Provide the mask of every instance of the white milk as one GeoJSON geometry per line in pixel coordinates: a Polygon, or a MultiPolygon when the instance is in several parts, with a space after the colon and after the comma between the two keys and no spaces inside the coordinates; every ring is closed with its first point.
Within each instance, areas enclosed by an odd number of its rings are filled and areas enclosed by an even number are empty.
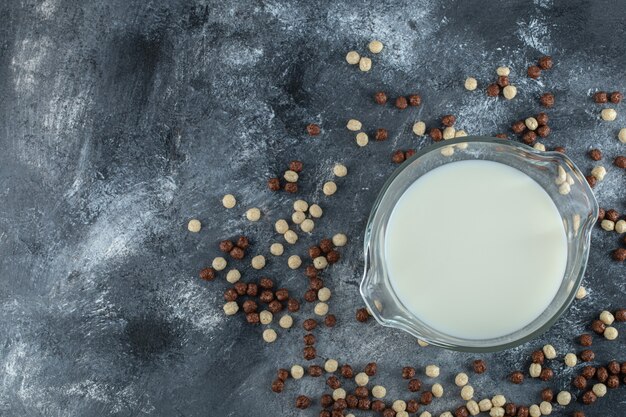
{"type": "Polygon", "coordinates": [[[498,162],[473,160],[450,163],[427,173],[410,186],[397,202],[389,221],[385,238],[386,265],[392,286],[403,304],[429,326],[448,335],[468,339],[482,339],[503,336],[522,328],[540,315],[554,298],[563,278],[567,257],[567,242],[562,220],[553,201],[540,185],[520,171],[498,162]]]}

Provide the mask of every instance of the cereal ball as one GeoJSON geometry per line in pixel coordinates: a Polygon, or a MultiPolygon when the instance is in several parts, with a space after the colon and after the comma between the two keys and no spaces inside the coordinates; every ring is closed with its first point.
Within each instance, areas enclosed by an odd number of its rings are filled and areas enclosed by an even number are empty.
{"type": "Polygon", "coordinates": [[[338,177],[345,177],[347,174],[348,173],[347,168],[345,165],[339,163],[334,166],[333,171],[334,175],[338,177]]]}
{"type": "Polygon", "coordinates": [[[501,66],[496,69],[496,74],[499,76],[509,76],[510,74],[510,68],[509,68],[505,66],[501,66]]]}
{"type": "Polygon", "coordinates": [[[293,324],[293,319],[290,315],[286,314],[279,319],[279,326],[286,329],[291,328],[293,324]]]}
{"type": "Polygon", "coordinates": [[[198,233],[201,229],[201,223],[199,220],[195,219],[191,219],[188,223],[187,227],[190,232],[194,233],[198,233]]]}
{"type": "Polygon", "coordinates": [[[270,253],[275,256],[281,256],[284,252],[284,246],[280,243],[273,243],[270,247],[270,253]]]}
{"type": "Polygon", "coordinates": [[[258,255],[254,257],[253,257],[251,261],[251,265],[253,268],[258,270],[264,268],[266,263],[265,257],[262,255],[258,255]]]}
{"type": "Polygon", "coordinates": [[[426,411],[422,412],[419,416],[420,417],[432,417],[432,414],[430,412],[426,411]]]}
{"type": "Polygon", "coordinates": [[[263,332],[262,337],[263,335],[263,340],[268,343],[271,343],[275,341],[277,337],[277,334],[275,330],[271,329],[265,329],[263,332]]]}
{"type": "Polygon", "coordinates": [[[264,310],[259,313],[259,317],[261,324],[267,324],[271,323],[273,319],[273,315],[270,311],[264,310]]]}
{"type": "Polygon", "coordinates": [[[455,383],[458,387],[462,387],[468,384],[469,378],[467,374],[463,373],[460,373],[455,376],[455,383]]]}
{"type": "Polygon", "coordinates": [[[618,336],[618,331],[615,327],[609,326],[607,326],[603,333],[604,337],[608,340],[615,340],[618,336]]]}
{"type": "Polygon", "coordinates": [[[527,128],[532,131],[536,130],[538,126],[538,122],[534,117],[530,117],[524,120],[526,121],[524,122],[527,128]]]}
{"type": "Polygon", "coordinates": [[[450,156],[454,154],[454,148],[451,146],[446,146],[442,148],[440,152],[443,156],[450,156]]]}
{"type": "Polygon", "coordinates": [[[443,139],[446,140],[452,139],[455,137],[456,129],[453,127],[445,127],[443,131],[443,139]]]}
{"type": "Polygon", "coordinates": [[[533,145],[533,148],[540,151],[546,151],[546,149],[545,145],[538,142],[533,145]]]}
{"type": "Polygon", "coordinates": [[[540,376],[541,370],[542,368],[540,364],[536,363],[532,363],[529,368],[529,375],[533,378],[537,378],[540,376]]]}
{"type": "Polygon", "coordinates": [[[356,136],[356,142],[358,146],[363,147],[367,145],[369,141],[368,136],[367,134],[363,132],[359,132],[356,136]]]}
{"type": "Polygon", "coordinates": [[[483,412],[489,411],[492,407],[492,404],[490,399],[482,399],[478,404],[480,411],[483,412]]]}
{"type": "Polygon", "coordinates": [[[575,298],[580,300],[581,299],[585,298],[587,294],[585,287],[581,286],[580,286],[577,291],[575,298]]]}
{"type": "Polygon", "coordinates": [[[614,318],[613,314],[608,311],[604,310],[606,311],[602,311],[599,317],[600,321],[601,321],[608,326],[610,325],[614,322],[614,318]]]}
{"type": "Polygon", "coordinates": [[[623,128],[619,130],[618,136],[618,140],[622,143],[626,144],[626,128],[623,128]]]}
{"type": "Polygon", "coordinates": [[[337,185],[333,181],[329,181],[323,184],[323,193],[328,196],[330,196],[334,194],[337,190],[337,185]]]}
{"type": "Polygon", "coordinates": [[[355,119],[350,119],[347,123],[346,127],[348,128],[346,129],[353,131],[357,131],[361,130],[362,127],[362,123],[359,121],[355,119]]]}
{"type": "Polygon", "coordinates": [[[503,96],[508,100],[510,100],[514,98],[517,94],[517,89],[515,86],[511,85],[508,85],[503,88],[503,96]]]}
{"type": "Polygon", "coordinates": [[[313,220],[309,219],[306,219],[299,225],[301,230],[306,233],[309,233],[313,231],[315,225],[313,220]]]}
{"type": "Polygon", "coordinates": [[[324,287],[320,289],[317,294],[319,302],[320,301],[325,302],[329,300],[331,296],[331,290],[326,287],[324,287]]]}
{"type": "Polygon", "coordinates": [[[216,271],[220,271],[226,268],[227,264],[227,262],[225,258],[221,257],[215,257],[212,262],[212,266],[216,271]]]}
{"type": "Polygon", "coordinates": [[[477,89],[478,84],[476,79],[472,77],[467,77],[464,84],[465,89],[469,91],[473,91],[477,89]]]}
{"type": "Polygon", "coordinates": [[[323,212],[320,206],[316,204],[312,204],[309,208],[309,214],[314,218],[319,218],[322,216],[323,212]]]}
{"type": "Polygon", "coordinates": [[[332,359],[328,359],[325,363],[324,366],[324,370],[325,368],[326,372],[335,372],[338,368],[338,363],[336,360],[332,359]]]}
{"type": "Polygon", "coordinates": [[[339,234],[335,234],[332,238],[332,242],[334,246],[338,247],[342,247],[346,245],[347,241],[347,237],[346,235],[342,233],[337,233],[339,234]]]}
{"type": "Polygon", "coordinates": [[[490,411],[489,415],[492,417],[504,417],[505,413],[505,411],[503,407],[498,407],[493,407],[490,411]]]}
{"type": "Polygon", "coordinates": [[[360,61],[359,62],[359,69],[364,72],[368,72],[371,69],[372,63],[371,59],[367,57],[361,57],[360,61]]]}
{"type": "Polygon", "coordinates": [[[359,386],[365,386],[368,384],[369,380],[369,379],[368,375],[363,372],[359,373],[355,376],[355,383],[359,386]]]}
{"type": "MultiPolygon", "coordinates": [[[[455,138],[461,137],[465,137],[468,136],[467,132],[464,130],[457,130],[455,134],[455,138]]],[[[457,147],[459,147],[458,144],[457,147]]],[[[462,149],[464,149],[463,147],[462,149]]]]}
{"type": "Polygon", "coordinates": [[[354,65],[358,64],[360,59],[360,55],[355,51],[349,51],[346,56],[346,60],[349,64],[354,65]]]}
{"type": "Polygon", "coordinates": [[[529,413],[530,417],[540,417],[541,415],[540,407],[538,405],[534,404],[529,407],[529,413]]]}
{"type": "Polygon", "coordinates": [[[285,234],[289,229],[289,227],[287,221],[283,219],[280,219],[276,221],[275,225],[275,229],[277,233],[281,234],[285,234]]]}
{"type": "Polygon", "coordinates": [[[402,400],[395,400],[392,405],[392,409],[397,412],[400,412],[406,410],[406,402],[402,400]]]}
{"type": "Polygon", "coordinates": [[[598,384],[594,384],[592,388],[593,393],[598,397],[603,397],[607,392],[607,387],[605,384],[601,383],[596,383],[598,384]]]}
{"type": "Polygon", "coordinates": [[[294,202],[293,207],[295,212],[306,212],[308,209],[308,203],[305,201],[300,199],[295,201],[294,202]]]}
{"type": "Polygon", "coordinates": [[[223,206],[228,209],[235,207],[236,203],[236,201],[235,197],[231,194],[226,194],[228,195],[224,195],[222,201],[223,206]]]}
{"type": "Polygon", "coordinates": [[[293,231],[291,230],[287,230],[283,235],[287,243],[291,244],[295,244],[297,242],[298,238],[297,234],[293,231]]]}
{"type": "Polygon", "coordinates": [[[559,187],[559,193],[562,195],[567,195],[571,191],[571,187],[569,183],[565,182],[566,183],[562,183],[559,187]]]}
{"type": "Polygon", "coordinates": [[[434,378],[439,376],[440,372],[440,370],[438,366],[434,365],[427,365],[425,369],[425,374],[429,377],[434,378]]]}
{"type": "Polygon", "coordinates": [[[335,400],[336,401],[340,399],[345,399],[347,394],[345,390],[342,388],[338,388],[334,390],[332,396],[334,401],[335,400]]]}
{"type": "Polygon", "coordinates": [[[618,234],[626,233],[626,221],[624,220],[620,220],[615,223],[615,227],[614,229],[618,234]]]}
{"type": "Polygon", "coordinates": [[[293,379],[299,379],[303,377],[304,375],[304,369],[302,366],[298,365],[293,365],[290,370],[290,373],[293,379]]]}
{"type": "Polygon", "coordinates": [[[602,220],[601,225],[600,223],[602,229],[603,229],[606,231],[613,231],[615,226],[615,223],[612,221],[605,219],[606,220],[602,220]]]}
{"type": "Polygon", "coordinates": [[[290,269],[296,269],[300,267],[302,263],[302,262],[301,258],[297,255],[293,255],[288,258],[288,262],[287,262],[290,269]]]}
{"type": "Polygon", "coordinates": [[[429,344],[427,342],[420,339],[417,339],[417,342],[420,347],[427,347],[429,344]]]}
{"type": "Polygon", "coordinates": [[[540,403],[539,408],[542,415],[546,416],[551,414],[552,410],[552,406],[550,402],[544,401],[540,403]]]}
{"type": "Polygon", "coordinates": [[[255,222],[259,220],[261,216],[261,212],[260,209],[256,208],[251,208],[246,211],[246,218],[250,221],[255,222]]]}
{"type": "Polygon", "coordinates": [[[557,403],[560,405],[564,406],[568,405],[571,401],[571,394],[567,391],[562,391],[558,393],[557,398],[557,403]]]}
{"type": "Polygon", "coordinates": [[[606,108],[601,111],[601,116],[602,120],[607,121],[613,121],[616,119],[617,115],[617,111],[611,108],[606,108]]]}
{"type": "Polygon", "coordinates": [[[426,126],[424,122],[420,121],[419,121],[415,123],[412,128],[413,133],[418,136],[422,136],[424,135],[426,130],[426,126]]]}
{"type": "Polygon", "coordinates": [[[461,390],[461,396],[464,400],[468,400],[472,399],[474,394],[474,390],[472,386],[470,385],[465,385],[461,390]]]}
{"type": "Polygon", "coordinates": [[[283,175],[284,179],[288,182],[293,183],[297,182],[299,177],[298,175],[299,174],[294,171],[290,170],[286,170],[283,175]]]}
{"type": "Polygon", "coordinates": [[[506,398],[502,395],[495,395],[491,400],[493,406],[496,407],[503,407],[506,403],[506,398]]]}
{"type": "Polygon", "coordinates": [[[373,397],[380,399],[384,398],[386,394],[386,388],[382,386],[378,385],[377,385],[372,388],[371,392],[373,397]]]}
{"type": "Polygon", "coordinates": [[[377,54],[381,52],[383,49],[383,43],[377,40],[372,40],[368,45],[369,50],[373,53],[377,54]]]}
{"type": "Polygon", "coordinates": [[[471,415],[474,416],[475,416],[480,413],[480,409],[478,403],[475,402],[477,401],[471,400],[466,403],[466,407],[471,415]]]}
{"type": "Polygon", "coordinates": [[[546,345],[544,345],[542,349],[544,353],[545,358],[549,359],[553,359],[556,358],[557,354],[555,349],[552,345],[548,344],[546,345]]]}
{"type": "Polygon", "coordinates": [[[598,181],[602,181],[603,180],[605,176],[607,171],[606,170],[603,166],[595,166],[591,171],[591,175],[595,177],[598,181]]]}
{"type": "Polygon", "coordinates": [[[236,269],[232,269],[230,270],[229,270],[226,276],[227,283],[228,282],[232,284],[236,283],[241,277],[241,273],[236,269]]]}
{"type": "Polygon", "coordinates": [[[223,309],[226,315],[233,315],[237,313],[239,309],[238,305],[235,301],[231,301],[224,304],[223,309]]]}
{"type": "Polygon", "coordinates": [[[435,384],[434,383],[431,389],[432,394],[437,398],[441,398],[443,395],[444,391],[442,385],[438,383],[435,384]]]}
{"type": "Polygon", "coordinates": [[[574,367],[577,363],[577,356],[573,353],[569,353],[565,355],[564,360],[565,365],[569,367],[574,367]]]}
{"type": "Polygon", "coordinates": [[[396,413],[396,417],[409,417],[409,413],[406,411],[400,411],[396,413]]]}
{"type": "Polygon", "coordinates": [[[313,260],[313,264],[316,269],[320,270],[326,268],[328,264],[327,259],[323,256],[319,256],[313,260]]]}
{"type": "Polygon", "coordinates": [[[327,314],[329,310],[329,305],[323,302],[318,302],[314,308],[314,312],[316,315],[323,316],[327,314]]]}

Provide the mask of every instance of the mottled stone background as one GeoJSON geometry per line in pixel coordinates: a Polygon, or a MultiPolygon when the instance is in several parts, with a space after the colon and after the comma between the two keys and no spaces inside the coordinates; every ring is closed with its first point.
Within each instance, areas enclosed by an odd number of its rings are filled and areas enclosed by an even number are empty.
{"type": "MultiPolygon", "coordinates": [[[[450,395],[428,407],[436,415],[461,403],[451,378],[476,356],[419,347],[409,335],[371,323],[356,324],[353,311],[361,305],[357,289],[362,267],[362,233],[371,204],[386,177],[395,169],[389,158],[393,149],[426,146],[430,140],[413,136],[410,124],[419,119],[431,124],[446,112],[458,115],[457,125],[472,134],[504,133],[511,122],[539,111],[538,93],[553,91],[558,104],[549,113],[554,133],[545,142],[548,147],[563,146],[584,172],[595,164],[584,155],[592,146],[603,149],[608,176],[595,190],[601,206],[625,212],[625,172],[610,165],[613,157],[626,151],[616,138],[618,128],[626,126],[625,104],[619,105],[617,122],[599,121],[600,108],[588,98],[595,89],[626,90],[626,10],[621,2],[579,1],[308,1],[137,1],[3,0],[0,4],[0,410],[2,416],[236,416],[317,415],[318,405],[304,413],[292,408],[298,393],[322,394],[322,378],[290,382],[282,396],[269,391],[275,370],[301,361],[301,324],[313,307],[306,304],[291,331],[280,331],[278,341],[270,346],[261,340],[262,329],[244,324],[242,315],[227,319],[222,312],[223,278],[207,284],[197,279],[197,271],[218,254],[217,241],[243,232],[253,239],[252,253],[268,254],[276,218],[289,216],[292,196],[267,192],[264,182],[296,157],[305,163],[299,197],[321,204],[325,213],[311,236],[305,236],[285,253],[303,255],[310,243],[341,230],[351,238],[341,261],[326,272],[325,282],[334,291],[330,309],[339,317],[336,329],[317,331],[319,361],[330,356],[358,367],[374,359],[380,364],[376,382],[387,385],[390,397],[407,398],[399,367],[437,363],[442,367],[441,382],[450,395]],[[520,95],[513,101],[487,99],[483,91],[465,92],[463,78],[473,74],[484,88],[500,65],[509,65],[520,95]],[[359,118],[367,129],[388,127],[391,140],[359,149],[344,125],[348,118],[359,118]],[[419,91],[425,104],[402,112],[373,104],[371,94],[382,88],[392,96],[419,91]],[[374,37],[386,44],[367,75],[346,64],[343,57],[351,48],[363,52],[374,37]],[[553,54],[556,67],[538,80],[527,79],[524,69],[541,54],[553,54]],[[330,178],[333,163],[346,163],[350,175],[338,181],[339,193],[329,198],[321,194],[321,184],[330,178]],[[219,200],[228,191],[240,200],[235,210],[224,210],[219,200]],[[246,208],[261,207],[263,219],[252,225],[244,219],[246,208]],[[305,124],[319,122],[324,133],[315,139],[304,135],[305,124]],[[188,234],[185,222],[195,216],[205,225],[199,234],[188,234]]],[[[593,234],[593,245],[585,281],[590,296],[578,302],[542,338],[510,351],[485,356],[490,372],[471,379],[480,399],[500,392],[519,403],[537,402],[540,387],[568,388],[573,371],[555,362],[558,377],[548,384],[530,380],[519,388],[505,381],[509,371],[527,367],[526,354],[548,341],[562,354],[579,349],[573,340],[600,310],[626,305],[625,266],[611,261],[608,252],[619,245],[618,235],[597,230],[593,234]]],[[[300,295],[307,282],[301,273],[287,269],[286,257],[270,258],[265,273],[300,295]]],[[[588,416],[625,416],[626,393],[623,388],[612,391],[587,412],[588,416]]],[[[626,360],[623,325],[618,341],[594,344],[599,360],[626,360]]],[[[522,299],[494,299],[488,291],[479,302],[493,304],[494,315],[525,303],[522,299]]],[[[259,277],[245,262],[238,265],[247,281],[259,277]]],[[[461,231],[467,219],[461,210],[456,221],[461,231]]],[[[573,406],[552,414],[569,416],[573,406]]],[[[442,249],[453,253],[454,243],[442,249]]]]}

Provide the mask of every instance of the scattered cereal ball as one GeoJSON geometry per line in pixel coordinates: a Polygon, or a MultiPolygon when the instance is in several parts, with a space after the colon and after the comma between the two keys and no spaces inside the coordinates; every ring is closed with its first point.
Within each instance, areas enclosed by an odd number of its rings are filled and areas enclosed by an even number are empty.
{"type": "Polygon", "coordinates": [[[595,166],[591,171],[591,175],[597,179],[598,181],[602,181],[604,178],[606,174],[606,169],[602,166],[595,166]]]}
{"type": "Polygon", "coordinates": [[[371,392],[373,397],[380,399],[384,398],[386,394],[386,388],[382,386],[378,385],[377,385],[372,388],[371,392]]]}
{"type": "Polygon", "coordinates": [[[227,264],[227,262],[225,258],[221,257],[215,257],[212,262],[212,266],[216,271],[220,271],[226,268],[227,264]]]}
{"type": "Polygon", "coordinates": [[[503,96],[508,100],[510,100],[514,98],[517,94],[517,89],[515,86],[511,85],[508,85],[503,88],[503,96]]]}
{"type": "Polygon", "coordinates": [[[367,133],[361,132],[356,135],[356,142],[358,146],[363,147],[367,145],[369,141],[367,133]]]}
{"type": "Polygon", "coordinates": [[[250,221],[251,221],[255,222],[259,220],[261,216],[261,211],[257,208],[250,208],[250,209],[246,211],[246,218],[250,221]]]}
{"type": "Polygon", "coordinates": [[[300,225],[300,229],[304,232],[309,233],[313,231],[315,224],[314,226],[314,221],[310,219],[305,219],[300,225]]]}
{"type": "Polygon", "coordinates": [[[354,65],[358,64],[360,59],[360,55],[355,51],[349,51],[346,56],[346,60],[349,64],[354,65]]]}
{"type": "Polygon", "coordinates": [[[287,262],[290,269],[296,269],[300,267],[302,263],[302,262],[301,258],[297,255],[293,255],[288,258],[288,262],[287,262]]]}
{"type": "Polygon", "coordinates": [[[229,270],[226,276],[227,283],[228,282],[232,284],[236,283],[241,277],[241,273],[236,269],[232,269],[230,270],[229,270]]]}
{"type": "Polygon", "coordinates": [[[264,325],[271,323],[273,319],[273,315],[270,311],[264,310],[259,313],[259,319],[261,323],[262,324],[266,324],[264,325]]]}
{"type": "Polygon", "coordinates": [[[477,88],[478,84],[476,79],[472,77],[467,77],[469,78],[466,78],[464,86],[466,90],[470,91],[474,91],[477,88]]]}
{"type": "Polygon", "coordinates": [[[562,195],[567,195],[571,191],[571,187],[569,183],[565,182],[566,183],[562,183],[559,187],[559,193],[562,195]]]}
{"type": "Polygon", "coordinates": [[[624,220],[620,220],[615,223],[615,227],[614,229],[618,234],[626,233],[626,221],[624,220]]]}
{"type": "Polygon", "coordinates": [[[455,138],[461,137],[465,137],[469,135],[467,133],[466,131],[461,129],[462,130],[457,130],[455,133],[455,138]]]}
{"type": "Polygon", "coordinates": [[[557,354],[555,349],[552,345],[548,344],[545,344],[542,349],[544,354],[545,358],[549,359],[553,359],[556,358],[557,354]]]}
{"type": "Polygon", "coordinates": [[[334,175],[338,177],[345,177],[347,174],[348,173],[347,168],[345,165],[339,163],[334,166],[333,171],[334,175]]]}
{"type": "Polygon", "coordinates": [[[501,66],[496,69],[496,74],[499,76],[509,76],[510,74],[510,68],[509,68],[505,66],[501,66]]]}
{"type": "Polygon", "coordinates": [[[297,242],[298,238],[297,234],[293,231],[291,230],[287,230],[283,235],[287,243],[294,244],[297,242]]]}
{"type": "Polygon", "coordinates": [[[420,347],[427,347],[429,345],[426,341],[419,339],[417,339],[417,342],[420,347]]]}
{"type": "Polygon", "coordinates": [[[455,137],[456,129],[453,127],[447,127],[443,129],[443,139],[446,140],[452,139],[455,137]]]}
{"type": "Polygon", "coordinates": [[[270,247],[270,253],[275,256],[281,256],[284,252],[284,246],[280,243],[273,243],[270,247]]]}
{"type": "Polygon", "coordinates": [[[483,399],[478,403],[480,411],[483,412],[489,411],[492,407],[492,404],[490,399],[483,399]]]}
{"type": "Polygon", "coordinates": [[[254,257],[253,257],[251,261],[251,265],[253,268],[258,270],[264,268],[266,263],[265,257],[262,255],[258,255],[254,257]]]}
{"type": "Polygon", "coordinates": [[[319,256],[314,259],[313,262],[314,267],[319,270],[326,268],[328,264],[327,259],[323,256],[319,256]]]}
{"type": "Polygon", "coordinates": [[[438,366],[434,365],[427,365],[425,369],[425,374],[429,377],[434,378],[439,376],[440,372],[440,370],[438,366]]]}
{"type": "Polygon", "coordinates": [[[426,411],[425,411],[421,413],[419,417],[432,417],[432,414],[430,412],[426,411]]]}
{"type": "Polygon", "coordinates": [[[575,298],[580,300],[581,299],[585,298],[587,294],[585,287],[581,286],[577,290],[575,298]]]}
{"type": "Polygon", "coordinates": [[[602,321],[606,326],[613,324],[614,320],[614,318],[613,314],[608,311],[604,310],[606,311],[602,311],[599,317],[600,321],[602,321]]]}
{"type": "Polygon", "coordinates": [[[618,331],[615,327],[609,326],[607,326],[603,333],[604,337],[608,340],[615,340],[618,336],[618,331]]]}
{"type": "Polygon", "coordinates": [[[381,52],[383,48],[383,43],[377,40],[374,40],[369,43],[368,47],[371,52],[377,54],[381,52]]]}
{"type": "Polygon", "coordinates": [[[601,223],[601,228],[605,230],[606,231],[613,231],[615,226],[615,224],[614,222],[610,220],[604,219],[601,223]]]}
{"type": "Polygon", "coordinates": [[[189,232],[195,233],[199,232],[201,229],[201,223],[200,221],[196,219],[193,219],[188,222],[188,226],[187,227],[189,232]]]}
{"type": "Polygon", "coordinates": [[[606,395],[607,391],[607,387],[605,384],[601,383],[596,383],[598,384],[594,384],[592,388],[593,393],[598,397],[602,397],[606,395]]]}
{"type": "Polygon", "coordinates": [[[364,72],[366,72],[370,70],[372,65],[372,62],[370,58],[366,57],[361,57],[360,61],[359,62],[359,69],[364,72]]]}
{"type": "Polygon", "coordinates": [[[500,406],[496,407],[493,407],[490,411],[489,415],[491,416],[489,417],[504,417],[505,413],[505,411],[503,407],[498,407],[500,406]]]}
{"type": "Polygon", "coordinates": [[[312,204],[309,208],[309,214],[314,218],[319,218],[322,216],[323,212],[320,206],[316,204],[312,204]]]}
{"type": "Polygon", "coordinates": [[[538,378],[541,372],[541,365],[537,363],[532,363],[529,368],[529,375],[533,378],[538,378]]]}
{"type": "Polygon", "coordinates": [[[291,373],[292,378],[297,379],[301,379],[304,375],[304,370],[302,366],[298,365],[293,365],[290,370],[290,375],[291,373]]]}
{"type": "Polygon", "coordinates": [[[335,372],[338,368],[338,363],[336,360],[332,359],[328,359],[325,363],[324,366],[324,370],[325,368],[326,372],[335,372]]]}
{"type": "Polygon", "coordinates": [[[329,300],[331,296],[331,292],[329,288],[325,287],[324,287],[320,289],[317,294],[319,302],[320,301],[325,302],[329,300]]]}
{"type": "Polygon", "coordinates": [[[406,402],[402,400],[397,400],[392,403],[392,409],[397,412],[405,411],[406,409],[406,402]]]}
{"type": "Polygon", "coordinates": [[[237,313],[239,309],[238,305],[235,301],[231,301],[224,304],[223,309],[226,315],[233,315],[237,313]]]}
{"type": "Polygon", "coordinates": [[[329,309],[329,305],[323,302],[318,302],[314,308],[314,312],[316,315],[323,316],[327,314],[329,309]]]}
{"type": "Polygon", "coordinates": [[[546,416],[551,414],[552,410],[552,405],[550,402],[544,401],[540,403],[539,408],[542,415],[546,416]]]}
{"type": "Polygon", "coordinates": [[[572,353],[569,353],[565,355],[564,360],[565,365],[569,367],[574,367],[577,363],[577,358],[576,354],[572,353]]]}
{"type": "Polygon", "coordinates": [[[424,122],[423,121],[419,121],[415,123],[412,128],[413,133],[418,136],[422,136],[425,134],[426,130],[426,126],[424,122]]]}
{"type": "Polygon", "coordinates": [[[465,385],[461,390],[461,395],[462,399],[466,400],[470,400],[472,399],[474,394],[474,390],[472,386],[470,385],[465,385]]]}
{"type": "Polygon", "coordinates": [[[621,143],[625,143],[626,145],[626,128],[622,128],[621,130],[620,128],[618,135],[618,139],[621,143]]]}
{"type": "Polygon", "coordinates": [[[465,373],[460,373],[456,375],[455,379],[455,383],[458,387],[462,387],[468,384],[469,378],[467,374],[465,373]]]}
{"type": "Polygon", "coordinates": [[[224,195],[222,202],[223,206],[228,209],[235,207],[236,203],[236,201],[235,197],[231,194],[224,195]]]}
{"type": "Polygon", "coordinates": [[[359,121],[355,119],[350,119],[347,123],[346,127],[348,128],[346,129],[353,131],[357,131],[361,130],[362,127],[362,123],[359,121]]]}
{"type": "Polygon", "coordinates": [[[369,381],[369,378],[367,374],[363,372],[359,373],[355,376],[355,383],[359,386],[366,386],[369,381]]]}
{"type": "Polygon", "coordinates": [[[345,390],[342,388],[338,388],[334,390],[332,396],[334,401],[341,399],[345,399],[347,394],[345,390]]]}
{"type": "Polygon", "coordinates": [[[275,341],[277,337],[277,333],[272,329],[265,329],[263,332],[263,338],[265,342],[270,343],[274,342],[275,341]]]}
{"type": "Polygon", "coordinates": [[[477,401],[471,400],[466,403],[466,407],[468,410],[470,414],[470,415],[475,416],[480,413],[480,409],[478,403],[475,402],[477,401]]]}
{"type": "Polygon", "coordinates": [[[571,394],[567,391],[562,391],[557,394],[557,403],[560,405],[564,406],[568,405],[571,401],[571,394]]]}
{"type": "Polygon", "coordinates": [[[525,120],[525,124],[528,129],[532,131],[536,130],[538,126],[538,122],[534,117],[530,117],[526,119],[525,120]]]}
{"type": "Polygon", "coordinates": [[[305,201],[300,199],[295,201],[294,202],[293,207],[296,212],[306,212],[308,209],[308,203],[305,201]]]}
{"type": "Polygon", "coordinates": [[[535,149],[541,151],[546,151],[546,148],[544,144],[538,142],[533,145],[534,150],[535,149]]]}
{"type": "Polygon", "coordinates": [[[283,219],[280,219],[276,221],[275,225],[275,229],[277,233],[281,234],[285,234],[289,229],[289,227],[287,221],[283,219]]]}
{"type": "Polygon", "coordinates": [[[435,384],[434,383],[431,389],[432,394],[437,398],[441,398],[443,395],[444,391],[442,385],[438,383],[435,384]]]}
{"type": "Polygon", "coordinates": [[[334,194],[337,190],[337,185],[333,181],[329,181],[323,184],[323,193],[328,196],[330,196],[334,194]]]}
{"type": "Polygon", "coordinates": [[[286,329],[291,328],[293,324],[293,318],[289,315],[283,315],[279,320],[279,326],[286,329]]]}
{"type": "MultiPolygon", "coordinates": [[[[400,411],[396,413],[396,417],[409,417],[409,413],[406,411],[400,411]]],[[[449,416],[452,417],[454,416],[449,416]]]]}
{"type": "Polygon", "coordinates": [[[606,108],[601,111],[601,118],[605,121],[613,121],[617,118],[617,113],[614,109],[610,108],[606,108]]]}
{"type": "Polygon", "coordinates": [[[334,246],[338,247],[342,247],[346,245],[347,241],[347,237],[345,234],[341,233],[336,233],[332,238],[332,242],[334,246]]]}
{"type": "Polygon", "coordinates": [[[301,224],[306,218],[306,214],[300,211],[295,211],[292,215],[292,220],[294,224],[301,224]]]}
{"type": "Polygon", "coordinates": [[[506,398],[502,395],[495,395],[491,400],[493,406],[496,407],[503,407],[506,403],[506,398]]]}
{"type": "Polygon", "coordinates": [[[293,183],[297,182],[299,177],[297,172],[290,170],[286,170],[283,175],[284,179],[288,182],[293,183]]]}
{"type": "Polygon", "coordinates": [[[540,417],[541,415],[540,407],[538,405],[534,404],[529,407],[529,413],[530,417],[540,417]]]}

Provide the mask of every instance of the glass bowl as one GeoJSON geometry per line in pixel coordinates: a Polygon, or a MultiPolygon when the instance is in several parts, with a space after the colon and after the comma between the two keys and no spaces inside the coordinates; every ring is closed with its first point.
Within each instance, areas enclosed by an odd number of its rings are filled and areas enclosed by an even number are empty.
{"type": "Polygon", "coordinates": [[[375,319],[384,326],[401,329],[428,343],[453,350],[480,352],[496,351],[516,346],[545,332],[570,305],[583,278],[589,252],[591,231],[598,215],[598,206],[591,189],[582,173],[566,155],[558,152],[543,152],[519,143],[487,137],[465,137],[439,142],[420,151],[394,172],[384,185],[374,204],[366,227],[364,243],[365,271],[360,287],[361,295],[375,319]],[[567,238],[567,260],[565,273],[557,293],[550,304],[538,318],[524,327],[507,335],[489,339],[463,339],[445,334],[427,325],[405,307],[393,289],[386,270],[384,244],[386,227],[394,207],[407,188],[423,175],[442,165],[463,160],[486,160],[502,163],[523,172],[541,185],[554,202],[562,218],[567,238]]]}

